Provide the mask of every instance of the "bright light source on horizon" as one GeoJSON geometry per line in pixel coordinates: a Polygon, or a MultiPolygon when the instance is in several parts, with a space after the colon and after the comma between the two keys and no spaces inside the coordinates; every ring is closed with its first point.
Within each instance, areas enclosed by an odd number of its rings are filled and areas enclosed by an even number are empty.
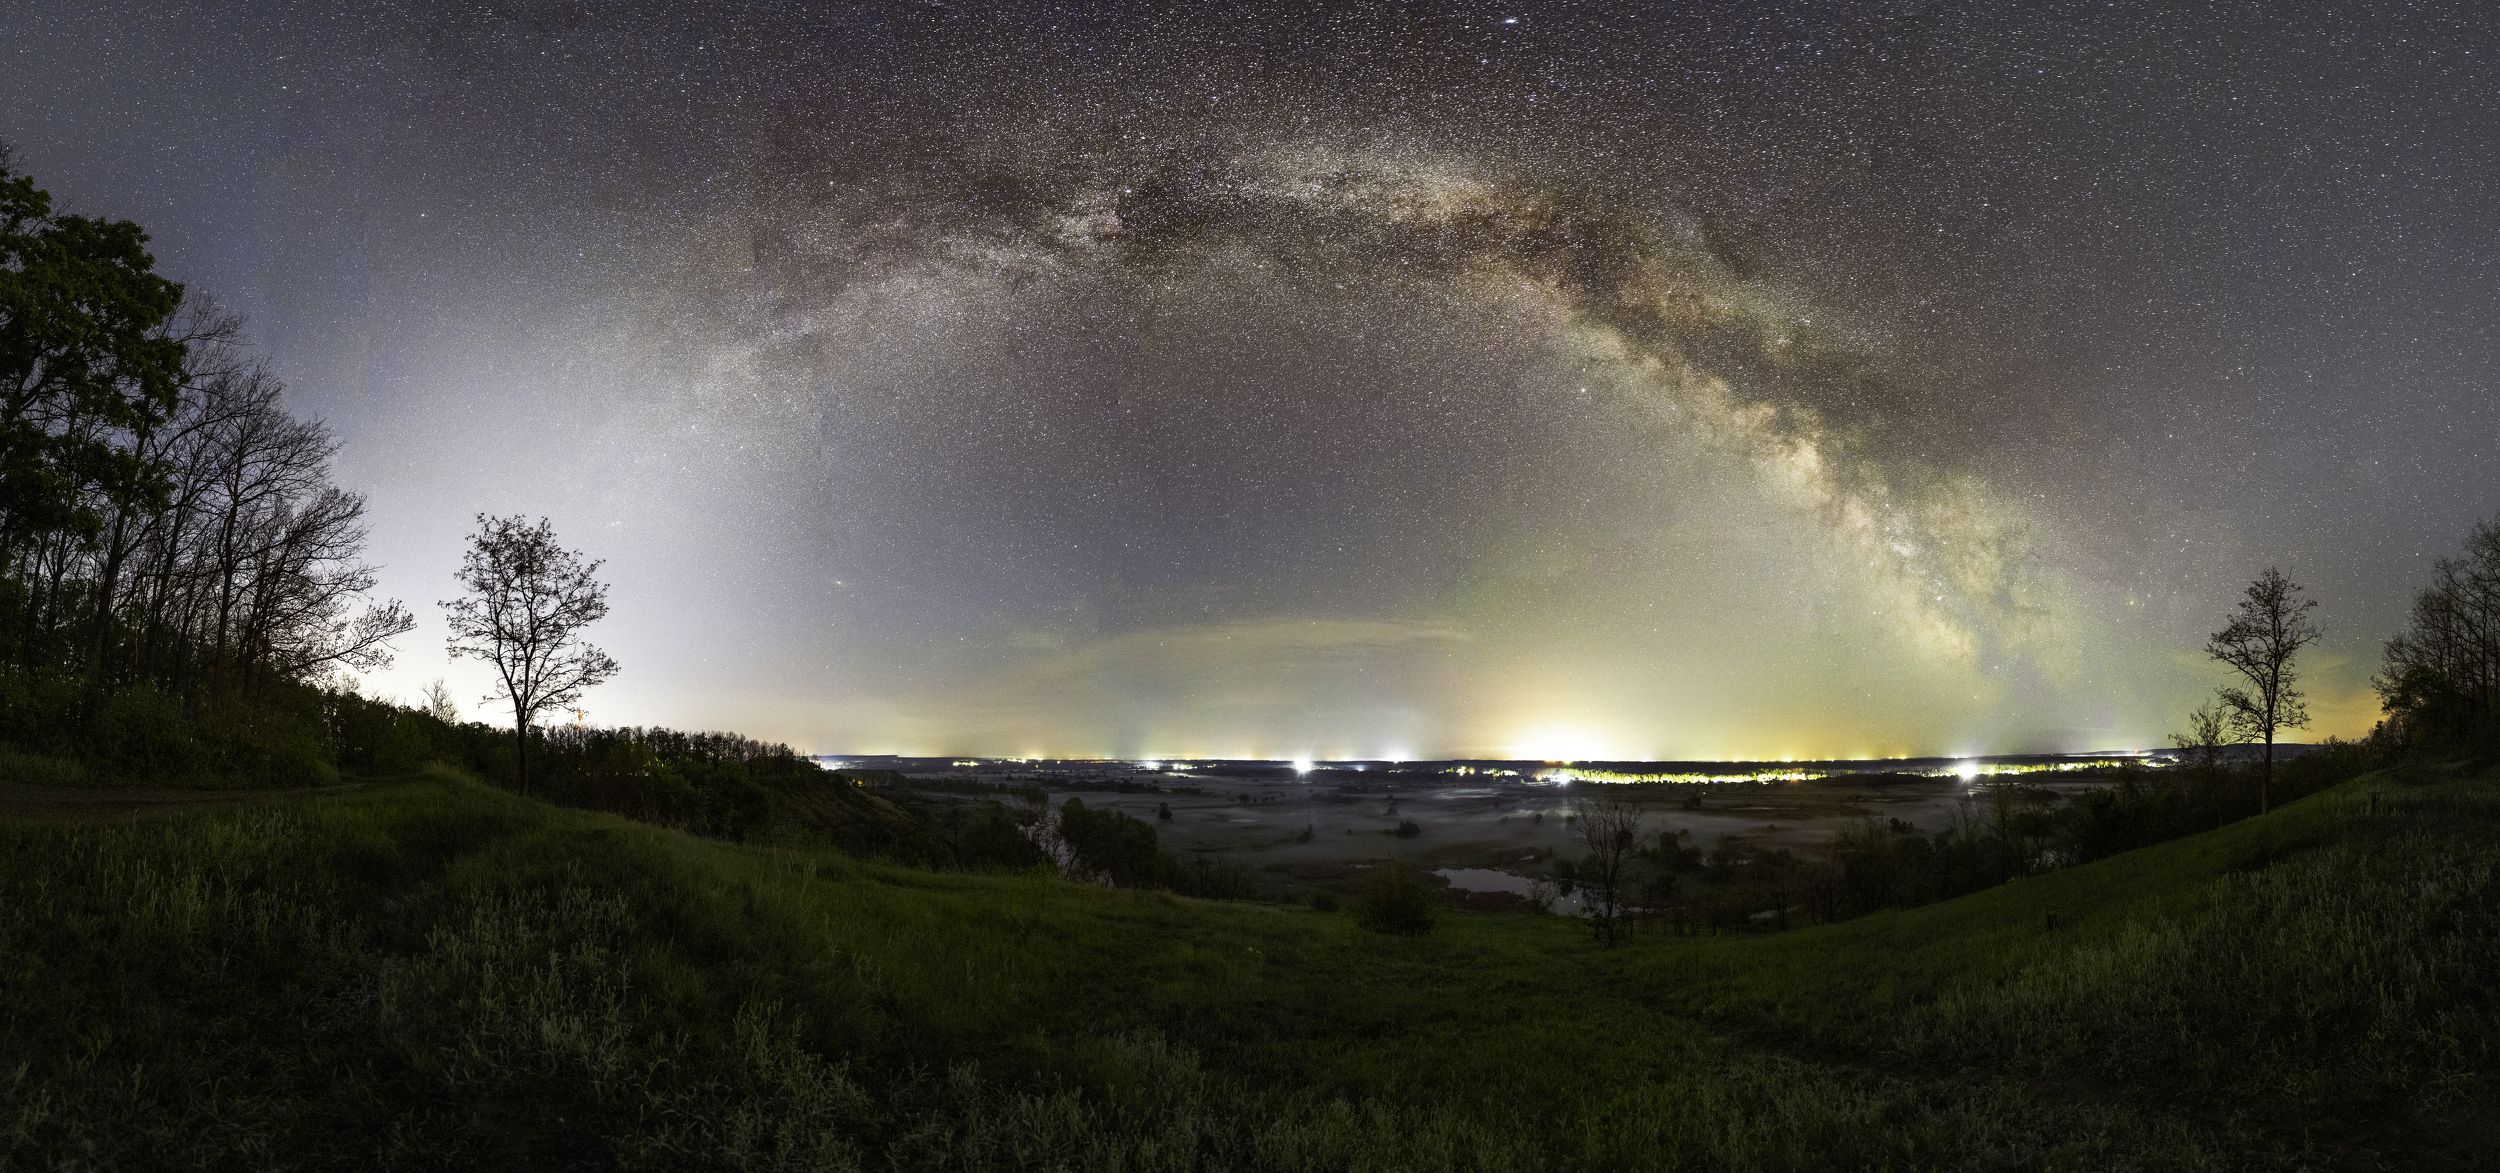
{"type": "Polygon", "coordinates": [[[1552,725],[1534,728],[1513,743],[1507,752],[1513,759],[1568,763],[1577,761],[1606,760],[1610,755],[1609,748],[1599,735],[1581,726],[1552,725]]]}
{"type": "Polygon", "coordinates": [[[1306,776],[1314,769],[1314,764],[1309,758],[1296,758],[1292,764],[1297,776],[1306,776]]]}
{"type": "Polygon", "coordinates": [[[1955,776],[1964,781],[1974,780],[1982,773],[1979,763],[1968,761],[1964,761],[1957,764],[1954,770],[1955,776]]]}

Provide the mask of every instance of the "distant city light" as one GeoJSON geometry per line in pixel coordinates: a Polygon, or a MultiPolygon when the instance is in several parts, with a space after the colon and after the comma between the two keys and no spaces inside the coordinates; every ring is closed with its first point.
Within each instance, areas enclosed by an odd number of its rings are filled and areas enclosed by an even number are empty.
{"type": "Polygon", "coordinates": [[[1954,773],[1957,778],[1966,781],[1976,779],[1982,772],[1981,767],[1977,762],[1965,761],[1958,764],[1954,769],[1954,773]]]}
{"type": "Polygon", "coordinates": [[[1293,761],[1292,766],[1298,776],[1306,776],[1313,770],[1314,764],[1309,758],[1298,758],[1293,761]]]}
{"type": "Polygon", "coordinates": [[[1561,763],[1610,760],[1610,749],[1598,735],[1584,728],[1564,725],[1553,725],[1532,729],[1511,746],[1508,753],[1516,759],[1561,763]]]}

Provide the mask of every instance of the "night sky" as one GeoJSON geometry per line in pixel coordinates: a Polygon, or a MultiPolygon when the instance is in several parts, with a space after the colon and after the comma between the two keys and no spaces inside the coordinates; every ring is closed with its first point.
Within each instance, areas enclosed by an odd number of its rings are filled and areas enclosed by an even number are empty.
{"type": "Polygon", "coordinates": [[[2152,745],[2216,678],[2197,652],[2248,577],[2276,562],[2321,600],[2312,735],[2364,733],[2377,714],[2365,678],[2429,566],[2500,502],[2500,19],[2487,4],[1115,5],[608,3],[182,4],[0,0],[0,140],[72,209],[141,220],[167,272],[241,313],[299,408],[341,436],[340,480],[368,494],[383,585],[424,620],[367,688],[405,699],[438,675],[478,698],[483,676],[445,661],[439,612],[474,512],[546,514],[614,580],[614,614],[595,634],[625,671],[586,700],[594,721],[740,729],[819,751],[1077,755],[1755,757],[2057,750],[2152,745]]]}

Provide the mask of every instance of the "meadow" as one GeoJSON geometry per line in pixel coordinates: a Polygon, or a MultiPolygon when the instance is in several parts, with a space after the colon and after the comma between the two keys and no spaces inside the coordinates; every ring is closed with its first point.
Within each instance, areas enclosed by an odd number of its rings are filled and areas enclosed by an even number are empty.
{"type": "Polygon", "coordinates": [[[0,836],[0,1161],[23,1168],[1524,1169],[2474,1168],[2500,1153],[2491,1067],[2500,1009],[2500,792],[2432,769],[2370,776],[2233,826],[1930,906],[1782,934],[1637,938],[1608,951],[1560,916],[1447,912],[1420,938],[1364,933],[1347,913],[868,863],[831,852],[736,845],[520,799],[444,769],[368,786],[132,819],[14,821],[0,836]]]}

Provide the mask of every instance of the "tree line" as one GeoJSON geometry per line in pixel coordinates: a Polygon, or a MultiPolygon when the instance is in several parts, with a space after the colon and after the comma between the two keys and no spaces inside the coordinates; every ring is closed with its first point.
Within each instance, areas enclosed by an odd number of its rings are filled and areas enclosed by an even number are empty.
{"type": "MultiPolygon", "coordinates": [[[[347,675],[388,665],[392,641],[414,626],[399,600],[374,600],[364,497],[333,482],[337,439],[322,422],[289,412],[281,383],[243,348],[238,320],[159,274],[137,224],[65,213],[0,151],[0,738],[148,774],[226,773],[271,781],[317,782],[340,756],[347,675]]],[[[598,564],[560,546],[545,519],[482,516],[458,576],[465,594],[444,604],[452,654],[485,662],[513,716],[513,777],[526,793],[536,720],[614,674],[616,663],[577,634],[608,611],[598,564]]],[[[429,698],[439,724],[457,724],[448,696],[429,698]]]]}
{"type": "Polygon", "coordinates": [[[2383,707],[2390,736],[2411,746],[2476,745],[2487,750],[2500,735],[2500,516],[2474,526],[2459,557],[2437,561],[2430,584],[2415,597],[2404,629],[2384,644],[2381,667],[2372,682],[2383,707]]]}
{"type": "Polygon", "coordinates": [[[137,225],[64,213],[0,150],[0,663],[13,671],[12,703],[59,725],[89,722],[116,691],[137,685],[174,699],[191,715],[228,697],[387,664],[389,641],[413,626],[404,605],[368,599],[376,572],[365,560],[365,499],[331,480],[337,441],[323,423],[288,412],[280,383],[240,346],[237,321],[158,273],[137,225]]]}

